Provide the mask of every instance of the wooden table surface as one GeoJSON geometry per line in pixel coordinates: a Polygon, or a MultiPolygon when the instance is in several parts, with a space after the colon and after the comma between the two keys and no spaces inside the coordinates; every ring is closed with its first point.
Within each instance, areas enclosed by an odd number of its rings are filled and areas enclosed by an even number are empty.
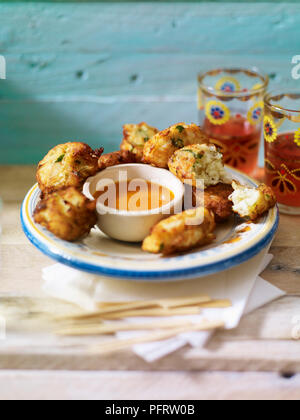
{"type": "MultiPolygon", "coordinates": [[[[274,255],[274,260],[263,274],[264,278],[287,292],[287,296],[260,309],[244,318],[236,330],[217,333],[206,349],[191,349],[187,347],[152,364],[148,364],[128,351],[104,357],[87,354],[87,339],[68,338],[62,339],[38,332],[16,333],[0,343],[0,399],[57,398],[82,398],[86,399],[103,398],[111,399],[184,398],[189,399],[230,398],[234,399],[257,398],[300,399],[300,346],[300,341],[292,340],[293,319],[300,316],[300,218],[282,216],[279,230],[271,250],[274,255]]],[[[41,269],[52,262],[31,245],[22,232],[19,219],[20,206],[26,192],[34,183],[34,166],[0,166],[0,195],[4,203],[4,209],[1,216],[3,229],[1,248],[2,265],[0,285],[0,304],[11,305],[27,316],[33,306],[53,304],[41,291],[41,269]]]]}

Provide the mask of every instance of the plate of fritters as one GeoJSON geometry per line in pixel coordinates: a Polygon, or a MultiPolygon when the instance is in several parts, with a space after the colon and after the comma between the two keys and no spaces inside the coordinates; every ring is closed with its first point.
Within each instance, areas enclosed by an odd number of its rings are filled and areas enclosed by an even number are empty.
{"type": "Polygon", "coordinates": [[[196,124],[178,123],[161,132],[145,123],[124,125],[123,139],[119,151],[105,154],[102,148],[94,150],[84,143],[69,143],[58,145],[48,153],[38,166],[37,175],[38,183],[31,188],[24,200],[21,211],[21,222],[26,236],[41,252],[58,262],[83,271],[107,277],[138,281],[175,281],[202,277],[229,269],[253,258],[272,242],[279,223],[279,214],[274,194],[268,187],[231,168],[224,166],[221,154],[196,124]],[[83,188],[87,179],[108,167],[133,163],[140,163],[170,170],[175,175],[191,190],[195,208],[167,217],[154,226],[143,243],[126,243],[109,238],[96,227],[97,221],[96,202],[92,201],[83,194],[83,188]],[[201,225],[186,226],[186,219],[195,217],[200,209],[204,217],[201,225]],[[203,188],[199,189],[197,180],[202,180],[203,188]]]}

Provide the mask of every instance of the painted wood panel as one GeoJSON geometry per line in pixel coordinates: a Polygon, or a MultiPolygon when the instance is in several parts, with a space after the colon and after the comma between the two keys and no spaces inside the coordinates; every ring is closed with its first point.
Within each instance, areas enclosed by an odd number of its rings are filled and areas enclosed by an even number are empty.
{"type": "Polygon", "coordinates": [[[40,371],[18,371],[4,370],[0,375],[1,399],[5,401],[27,400],[38,401],[57,400],[61,401],[72,400],[114,400],[199,400],[203,401],[212,400],[269,400],[273,401],[284,400],[299,400],[300,394],[300,375],[296,375],[288,380],[282,374],[262,372],[260,373],[190,372],[74,372],[62,371],[58,372],[40,371]]]}
{"type": "Polygon", "coordinates": [[[124,122],[138,122],[143,119],[160,128],[179,120],[197,121],[196,98],[196,75],[200,71],[217,66],[258,66],[270,75],[273,86],[282,84],[298,85],[291,77],[291,58],[299,52],[300,24],[300,4],[219,4],[140,4],[90,4],[86,5],[50,4],[0,4],[0,54],[5,56],[7,63],[7,81],[0,81],[0,163],[34,163],[54,144],[71,139],[82,139],[94,146],[104,145],[109,152],[117,147],[121,138],[121,127],[124,122]]]}
{"type": "MultiPolygon", "coordinates": [[[[140,0],[81,0],[62,0],[64,1],[58,0],[23,0],[22,3],[82,3],[110,3],[108,4],[115,3],[138,3],[142,1],[140,0]]],[[[285,3],[285,0],[231,0],[230,3],[285,3]]],[[[142,0],[143,3],[182,3],[182,0],[142,0]]],[[[207,0],[188,0],[188,3],[207,3],[207,0]]],[[[228,0],[210,0],[210,3],[228,3],[228,0]]],[[[6,0],[5,3],[18,3],[20,0],[6,0]]],[[[300,0],[289,0],[289,3],[296,3],[300,0]]]]}
{"type": "Polygon", "coordinates": [[[251,54],[245,55],[215,54],[217,55],[180,53],[130,54],[114,54],[102,60],[101,54],[61,53],[54,57],[49,54],[28,54],[18,55],[10,53],[6,55],[7,64],[8,80],[2,83],[1,94],[2,99],[8,98],[29,97],[40,95],[50,98],[59,97],[66,95],[74,97],[78,95],[89,97],[93,96],[105,98],[112,97],[116,101],[121,97],[128,97],[131,101],[135,96],[152,98],[157,96],[163,99],[167,96],[171,98],[186,97],[190,98],[196,96],[196,78],[198,72],[215,67],[229,66],[248,67],[256,66],[270,75],[272,84],[296,84],[291,78],[291,54],[271,55],[264,56],[251,54]]]}
{"type": "Polygon", "coordinates": [[[51,52],[55,54],[61,52],[81,51],[82,53],[95,52],[119,53],[148,52],[178,53],[183,52],[200,54],[236,53],[245,55],[252,54],[267,54],[294,53],[298,50],[300,4],[280,4],[276,5],[264,4],[226,4],[214,5],[209,3],[194,5],[187,3],[169,5],[165,4],[158,5],[139,3],[137,4],[57,5],[49,4],[1,5],[1,25],[0,38],[2,51],[25,53],[51,52]]]}

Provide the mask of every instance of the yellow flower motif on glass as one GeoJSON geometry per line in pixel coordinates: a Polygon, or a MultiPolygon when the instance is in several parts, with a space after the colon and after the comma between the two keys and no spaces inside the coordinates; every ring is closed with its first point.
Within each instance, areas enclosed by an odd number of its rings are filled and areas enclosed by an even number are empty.
{"type": "Polygon", "coordinates": [[[277,129],[276,125],[271,117],[267,116],[265,116],[264,119],[264,134],[265,140],[269,143],[271,143],[275,141],[277,137],[277,129]]]}
{"type": "Polygon", "coordinates": [[[210,101],[206,104],[205,111],[206,111],[206,115],[210,122],[215,125],[222,125],[229,121],[230,117],[230,111],[228,107],[221,102],[219,101],[210,101]]]}
{"type": "Polygon", "coordinates": [[[296,144],[300,147],[300,129],[299,127],[295,133],[295,138],[294,140],[296,144]]]}
{"type": "Polygon", "coordinates": [[[223,77],[216,83],[215,88],[217,90],[219,90],[228,93],[232,93],[240,90],[241,89],[240,84],[238,80],[232,77],[223,77]]]}
{"type": "Polygon", "coordinates": [[[264,108],[264,104],[261,100],[260,102],[255,103],[250,109],[247,114],[247,118],[249,122],[253,125],[255,125],[261,122],[263,115],[264,108]]]}

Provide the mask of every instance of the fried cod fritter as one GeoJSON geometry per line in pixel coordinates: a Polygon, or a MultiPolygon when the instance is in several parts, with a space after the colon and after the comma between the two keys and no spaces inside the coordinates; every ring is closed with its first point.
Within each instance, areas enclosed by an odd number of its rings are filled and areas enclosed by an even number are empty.
{"type": "Polygon", "coordinates": [[[123,140],[121,144],[121,151],[127,152],[131,152],[135,157],[136,162],[141,162],[143,157],[143,152],[145,144],[156,134],[158,133],[158,129],[150,126],[144,122],[139,123],[141,124],[127,124],[123,126],[123,140]]]}
{"type": "Polygon", "coordinates": [[[188,125],[185,123],[178,123],[158,133],[145,144],[143,155],[143,161],[154,166],[168,169],[168,162],[170,158],[177,150],[189,145],[208,143],[209,139],[204,133],[201,128],[194,124],[188,125]]]}
{"type": "Polygon", "coordinates": [[[175,152],[171,157],[168,164],[171,172],[175,175],[183,182],[187,183],[196,187],[198,181],[204,180],[204,186],[207,187],[221,183],[230,183],[231,180],[227,174],[223,162],[223,156],[214,145],[204,144],[195,144],[193,145],[187,146],[175,152]]]}
{"type": "Polygon", "coordinates": [[[103,170],[109,167],[125,164],[133,163],[137,163],[136,160],[136,156],[132,153],[128,151],[117,151],[111,153],[102,155],[99,159],[98,162],[98,166],[99,170],[103,170]]]}
{"type": "Polygon", "coordinates": [[[73,242],[90,233],[91,230],[97,222],[96,203],[87,199],[83,194],[73,187],[68,187],[70,188],[60,190],[49,195],[38,204],[34,213],[34,219],[36,223],[40,224],[59,238],[68,241],[73,242]]]}
{"type": "Polygon", "coordinates": [[[74,142],[59,145],[53,148],[38,165],[37,176],[39,187],[43,195],[46,195],[63,188],[72,187],[80,189],[88,177],[95,175],[98,171],[98,160],[103,152],[103,149],[99,149],[94,152],[86,143],[74,142]]]}
{"type": "Polygon", "coordinates": [[[165,255],[187,251],[194,248],[211,243],[215,239],[214,230],[216,226],[213,213],[206,209],[202,208],[188,210],[180,214],[175,215],[161,221],[153,228],[151,234],[144,240],[142,248],[144,251],[152,253],[161,253],[165,255]]]}
{"type": "Polygon", "coordinates": [[[242,185],[235,181],[232,184],[234,191],[229,198],[233,203],[233,211],[239,215],[244,218],[248,218],[253,221],[254,221],[261,216],[270,209],[276,205],[277,200],[275,195],[272,189],[264,184],[262,184],[257,188],[253,188],[242,185]]]}
{"type": "Polygon", "coordinates": [[[218,183],[217,185],[209,187],[203,191],[193,187],[193,206],[203,206],[214,213],[216,222],[219,223],[226,222],[233,213],[232,209],[233,205],[232,201],[229,200],[229,196],[234,192],[233,187],[229,184],[218,183]]]}

